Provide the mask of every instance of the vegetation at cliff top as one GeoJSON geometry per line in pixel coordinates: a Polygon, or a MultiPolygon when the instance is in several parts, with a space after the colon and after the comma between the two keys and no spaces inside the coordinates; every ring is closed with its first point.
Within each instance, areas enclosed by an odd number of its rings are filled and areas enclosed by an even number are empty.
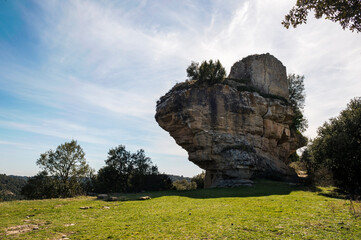
{"type": "Polygon", "coordinates": [[[346,200],[324,196],[332,189],[325,189],[321,192],[306,191],[300,188],[279,182],[261,181],[253,187],[244,187],[225,189],[206,189],[187,191],[167,191],[122,195],[129,201],[109,201],[97,200],[93,197],[82,197],[70,199],[55,199],[45,200],[4,202],[0,203],[0,239],[59,239],[65,237],[72,239],[224,239],[228,238],[247,239],[361,239],[361,219],[357,215],[361,209],[360,203],[353,202],[354,211],[350,211],[350,202],[346,200]],[[141,196],[150,195],[152,200],[140,201],[136,200],[141,196]]]}
{"type": "Polygon", "coordinates": [[[186,70],[188,78],[183,82],[176,83],[168,92],[157,101],[157,105],[163,102],[167,97],[170,93],[187,89],[208,86],[215,84],[225,84],[230,85],[229,80],[240,84],[237,88],[238,91],[256,92],[262,96],[268,98],[281,100],[286,104],[290,103],[286,99],[282,97],[277,95],[264,93],[258,90],[254,87],[249,85],[251,79],[242,79],[226,78],[226,72],[219,60],[214,61],[209,59],[209,62],[203,61],[200,66],[198,62],[193,62],[188,66],[186,70]]]}
{"type": "Polygon", "coordinates": [[[190,66],[186,69],[187,73],[188,80],[192,80],[197,82],[199,84],[210,84],[221,83],[224,79],[226,77],[226,73],[225,69],[222,65],[218,59],[214,63],[212,59],[208,61],[203,61],[200,66],[198,62],[192,62],[190,66]]]}

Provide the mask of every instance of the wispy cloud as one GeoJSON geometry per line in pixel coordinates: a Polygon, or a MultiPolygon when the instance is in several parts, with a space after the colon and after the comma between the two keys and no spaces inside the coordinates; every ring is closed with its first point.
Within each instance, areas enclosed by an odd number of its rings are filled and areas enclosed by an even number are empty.
{"type": "Polygon", "coordinates": [[[77,139],[84,142],[103,144],[108,142],[104,136],[106,136],[106,132],[102,132],[96,129],[91,129],[75,124],[72,122],[62,121],[54,119],[55,120],[42,120],[34,124],[21,123],[12,121],[0,121],[0,127],[10,129],[12,128],[18,130],[39,134],[50,136],[63,139],[77,139]],[[103,138],[96,137],[102,134],[103,138]]]}

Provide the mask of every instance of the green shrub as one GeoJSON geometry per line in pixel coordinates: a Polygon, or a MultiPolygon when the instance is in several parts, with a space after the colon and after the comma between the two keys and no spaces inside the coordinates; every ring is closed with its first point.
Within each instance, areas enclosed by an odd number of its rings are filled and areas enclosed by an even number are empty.
{"type": "Polygon", "coordinates": [[[332,172],[335,185],[341,189],[346,191],[353,195],[361,195],[361,111],[361,97],[358,97],[351,100],[346,109],[342,111],[338,117],[329,119],[329,122],[325,122],[318,130],[318,136],[313,141],[310,149],[311,151],[311,163],[315,166],[314,170],[319,166],[323,166],[332,172]]]}
{"type": "Polygon", "coordinates": [[[205,174],[205,172],[203,172],[191,178],[191,181],[196,183],[197,187],[197,189],[201,189],[204,188],[205,174]]]}
{"type": "Polygon", "coordinates": [[[208,84],[213,85],[211,84],[221,83],[224,79],[226,75],[226,72],[219,60],[213,62],[213,60],[209,60],[209,62],[205,61],[204,60],[200,66],[199,67],[199,63],[193,62],[192,62],[190,66],[186,69],[189,80],[194,80],[198,82],[196,83],[203,84],[208,84]]]}
{"type": "Polygon", "coordinates": [[[187,181],[186,179],[181,179],[183,180],[178,180],[174,182],[173,183],[173,187],[177,190],[192,190],[197,189],[197,184],[195,182],[191,181],[187,181]]]}
{"type": "Polygon", "coordinates": [[[22,188],[21,193],[23,195],[28,199],[41,199],[54,198],[59,197],[59,187],[60,181],[54,177],[48,175],[47,171],[42,171],[33,177],[29,178],[27,184],[22,188]]]}

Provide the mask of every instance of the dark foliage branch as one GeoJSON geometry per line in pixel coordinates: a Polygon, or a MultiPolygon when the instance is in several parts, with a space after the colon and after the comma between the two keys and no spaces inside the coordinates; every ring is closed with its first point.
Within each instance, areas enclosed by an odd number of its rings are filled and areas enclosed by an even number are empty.
{"type": "Polygon", "coordinates": [[[361,0],[297,0],[296,4],[285,17],[282,23],[286,28],[292,27],[296,27],[301,24],[305,24],[307,22],[307,18],[310,11],[313,11],[316,18],[318,19],[323,17],[334,22],[338,22],[342,27],[344,29],[349,29],[352,31],[361,32],[361,0]]]}

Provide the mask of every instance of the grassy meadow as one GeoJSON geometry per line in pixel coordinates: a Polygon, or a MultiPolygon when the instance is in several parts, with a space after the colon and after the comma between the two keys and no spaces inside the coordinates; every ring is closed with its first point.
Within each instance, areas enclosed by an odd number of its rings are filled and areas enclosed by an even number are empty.
{"type": "MultiPolygon", "coordinates": [[[[186,191],[170,191],[123,195],[118,197],[126,201],[108,201],[98,200],[94,197],[82,197],[70,199],[59,199],[5,202],[0,202],[0,239],[154,239],[361,239],[361,217],[357,217],[351,210],[350,201],[333,197],[327,193],[332,189],[322,189],[318,191],[306,191],[303,187],[291,186],[286,183],[261,180],[254,187],[243,187],[227,189],[209,189],[186,191]],[[141,201],[136,199],[146,194],[153,199],[141,201]]],[[[360,212],[361,206],[359,202],[352,204],[356,212],[360,212]]]]}

